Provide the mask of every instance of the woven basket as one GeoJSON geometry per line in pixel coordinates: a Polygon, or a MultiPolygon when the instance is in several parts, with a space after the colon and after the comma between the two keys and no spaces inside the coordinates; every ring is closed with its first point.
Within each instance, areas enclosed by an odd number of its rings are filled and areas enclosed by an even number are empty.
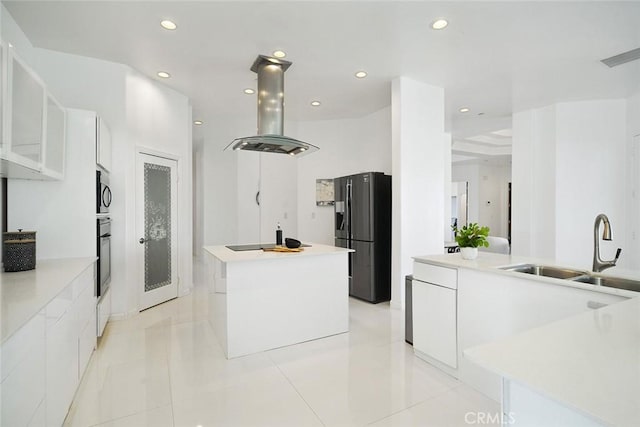
{"type": "Polygon", "coordinates": [[[15,272],[31,270],[36,267],[36,231],[22,231],[20,228],[18,232],[7,232],[3,233],[3,263],[5,272],[15,272]]]}

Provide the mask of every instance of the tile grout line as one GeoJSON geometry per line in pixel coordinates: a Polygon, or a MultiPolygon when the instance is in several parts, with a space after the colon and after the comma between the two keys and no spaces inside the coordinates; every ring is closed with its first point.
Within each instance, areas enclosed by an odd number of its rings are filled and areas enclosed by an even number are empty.
{"type": "Polygon", "coordinates": [[[295,385],[293,383],[289,377],[285,374],[277,363],[273,359],[268,353],[267,355],[271,361],[278,370],[292,387],[316,417],[321,424],[321,425],[327,427],[320,417],[306,399],[302,395],[295,385]]]}

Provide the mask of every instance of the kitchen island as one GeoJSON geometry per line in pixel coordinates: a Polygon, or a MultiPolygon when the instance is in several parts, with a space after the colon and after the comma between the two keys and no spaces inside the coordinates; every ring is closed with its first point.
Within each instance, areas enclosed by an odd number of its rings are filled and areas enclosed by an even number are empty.
{"type": "MultiPolygon", "coordinates": [[[[433,255],[415,257],[412,287],[414,351],[417,356],[447,372],[502,404],[504,425],[566,425],[587,426],[610,425],[636,425],[640,415],[640,292],[580,282],[573,275],[562,278],[526,273],[525,265],[543,265],[551,275],[555,269],[580,275],[594,274],[582,269],[558,265],[555,261],[481,252],[476,260],[463,260],[459,254],[433,255]]],[[[610,269],[600,276],[639,280],[638,272],[610,269]]]]}
{"type": "Polygon", "coordinates": [[[582,427],[607,425],[624,426],[637,426],[640,419],[640,297],[628,300],[539,327],[489,344],[469,349],[463,353],[466,358],[503,377],[502,408],[512,425],[573,425],[582,427]]]}
{"type": "Polygon", "coordinates": [[[348,253],[353,250],[312,243],[300,252],[289,253],[267,252],[260,250],[234,251],[224,246],[204,246],[207,266],[207,284],[209,291],[210,322],[228,358],[232,358],[337,334],[348,332],[349,313],[348,308],[348,253]]]}

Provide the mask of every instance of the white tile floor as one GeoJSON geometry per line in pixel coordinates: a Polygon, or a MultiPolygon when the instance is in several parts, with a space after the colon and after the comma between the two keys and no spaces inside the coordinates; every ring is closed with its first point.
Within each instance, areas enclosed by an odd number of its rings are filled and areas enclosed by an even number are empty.
{"type": "Polygon", "coordinates": [[[150,309],[127,320],[110,322],[97,350],[93,356],[65,423],[68,427],[109,426],[128,427],[203,426],[464,426],[478,412],[498,414],[499,405],[414,356],[412,348],[404,342],[403,313],[386,304],[372,305],[356,300],[350,300],[350,332],[335,336],[231,360],[227,360],[207,320],[207,299],[200,272],[193,294],[150,309]]]}

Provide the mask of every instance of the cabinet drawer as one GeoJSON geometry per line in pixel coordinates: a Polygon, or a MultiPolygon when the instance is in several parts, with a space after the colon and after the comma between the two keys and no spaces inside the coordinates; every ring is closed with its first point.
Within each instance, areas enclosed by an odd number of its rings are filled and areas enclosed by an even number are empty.
{"type": "Polygon", "coordinates": [[[78,379],[81,380],[88,364],[91,356],[96,346],[96,324],[95,317],[86,322],[80,333],[78,344],[78,379]]]}
{"type": "Polygon", "coordinates": [[[452,289],[457,289],[457,270],[452,268],[443,267],[419,262],[414,262],[413,276],[415,280],[431,283],[446,287],[452,289]]]}
{"type": "Polygon", "coordinates": [[[443,287],[417,281],[413,281],[412,297],[414,348],[430,357],[446,364],[457,369],[457,338],[456,303],[457,291],[443,287]]]}
{"type": "Polygon", "coordinates": [[[40,348],[45,338],[45,313],[43,309],[31,319],[3,344],[1,348],[1,371],[0,382],[5,380],[8,375],[31,353],[35,351],[44,351],[40,348]]]}
{"type": "Polygon", "coordinates": [[[34,342],[34,346],[30,350],[0,385],[2,398],[0,412],[0,426],[27,426],[37,412],[45,397],[45,351],[44,338],[34,342]]]}

